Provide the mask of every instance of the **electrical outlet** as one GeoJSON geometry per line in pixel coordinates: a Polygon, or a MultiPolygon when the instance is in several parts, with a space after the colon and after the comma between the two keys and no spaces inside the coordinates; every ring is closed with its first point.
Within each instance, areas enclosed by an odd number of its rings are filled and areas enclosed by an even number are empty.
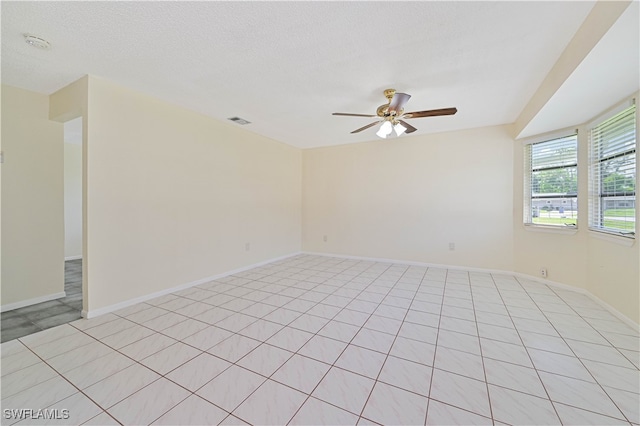
{"type": "Polygon", "coordinates": [[[324,235],[323,237],[323,241],[326,242],[327,242],[327,239],[328,241],[327,235],[324,235]]]}
{"type": "Polygon", "coordinates": [[[250,251],[250,243],[246,242],[248,243],[245,243],[245,251],[250,251]]]}
{"type": "Polygon", "coordinates": [[[455,249],[455,244],[454,242],[450,242],[449,245],[449,249],[450,251],[454,251],[455,249]]]}
{"type": "Polygon", "coordinates": [[[541,268],[540,271],[541,275],[543,278],[547,278],[548,272],[546,268],[541,268]]]}

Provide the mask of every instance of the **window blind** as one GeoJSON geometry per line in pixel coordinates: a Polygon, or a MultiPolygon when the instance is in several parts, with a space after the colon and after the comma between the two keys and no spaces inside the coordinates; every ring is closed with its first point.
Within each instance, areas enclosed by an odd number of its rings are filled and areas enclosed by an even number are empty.
{"type": "Polygon", "coordinates": [[[577,172],[577,134],[525,146],[525,170],[527,171],[525,181],[525,198],[524,223],[553,226],[575,226],[577,222],[577,191],[578,187],[577,172]]]}
{"type": "Polygon", "coordinates": [[[636,148],[636,106],[633,105],[593,127],[590,131],[590,168],[589,191],[590,228],[595,230],[616,233],[632,237],[635,233],[636,148]]]}

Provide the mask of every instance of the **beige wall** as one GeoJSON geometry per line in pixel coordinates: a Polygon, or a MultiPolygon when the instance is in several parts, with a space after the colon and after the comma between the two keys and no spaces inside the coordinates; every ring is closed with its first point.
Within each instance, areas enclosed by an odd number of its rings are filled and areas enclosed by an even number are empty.
{"type": "Polygon", "coordinates": [[[49,119],[57,122],[64,123],[74,119],[81,119],[82,138],[82,162],[81,166],[82,174],[82,248],[82,283],[83,309],[84,311],[88,305],[88,281],[87,281],[89,262],[86,245],[87,233],[86,208],[87,187],[86,183],[87,175],[86,171],[87,157],[86,153],[87,139],[87,124],[88,114],[87,110],[88,96],[88,85],[89,77],[85,76],[61,89],[49,96],[49,119]]]}
{"type": "Polygon", "coordinates": [[[73,143],[64,143],[64,219],[65,241],[65,258],[77,258],[82,256],[82,145],[73,143]]]}
{"type": "Polygon", "coordinates": [[[88,309],[93,310],[280,256],[300,251],[301,153],[299,149],[259,136],[233,124],[227,124],[163,102],[94,77],[90,77],[87,113],[86,204],[89,299],[88,309]],[[250,243],[250,251],[246,251],[246,243],[250,243]]]}
{"type": "MultiPolygon", "coordinates": [[[[586,289],[637,322],[639,321],[639,244],[627,246],[598,238],[580,221],[578,231],[564,234],[529,231],[522,224],[523,143],[512,139],[509,125],[308,150],[302,151],[172,105],[89,76],[51,96],[50,119],[67,120],[83,114],[85,199],[84,250],[85,308],[94,310],[300,250],[309,251],[515,271],[538,276],[540,267],[548,268],[550,280],[586,289]]],[[[47,97],[3,85],[2,96],[2,139],[6,160],[2,167],[2,305],[62,291],[62,124],[47,120],[47,97]],[[44,277],[58,276],[58,287],[42,288],[53,280],[44,277]],[[41,259],[39,268],[32,268],[35,257],[41,259]],[[21,287],[8,284],[20,281],[28,284],[21,287]]],[[[586,168],[580,168],[580,212],[586,212],[586,168]]],[[[579,162],[586,166],[586,133],[581,126],[579,162]]]]}
{"type": "MultiPolygon", "coordinates": [[[[514,154],[514,231],[515,271],[541,278],[541,268],[547,269],[548,280],[586,289],[587,275],[587,226],[586,222],[587,202],[587,175],[586,171],[587,151],[585,133],[582,128],[578,136],[579,140],[578,161],[580,167],[578,171],[579,186],[578,199],[578,209],[579,213],[577,230],[560,229],[556,228],[552,229],[536,227],[525,227],[523,223],[524,191],[524,146],[533,140],[515,141],[514,154]]],[[[537,137],[534,142],[551,139],[560,135],[565,136],[571,134],[576,129],[567,129],[566,133],[561,131],[553,135],[537,137]]]]}
{"type": "MultiPolygon", "coordinates": [[[[526,228],[523,224],[523,146],[527,141],[516,141],[514,152],[514,225],[515,271],[539,277],[541,268],[547,268],[549,280],[585,289],[636,322],[640,324],[640,275],[639,271],[640,253],[637,241],[612,236],[602,237],[602,233],[589,231],[587,222],[588,198],[588,126],[582,124],[578,129],[578,171],[579,189],[578,209],[579,213],[577,230],[569,232],[553,231],[544,232],[539,229],[526,228]]],[[[572,129],[565,132],[557,132],[556,136],[569,134],[572,129]]],[[[535,140],[546,140],[542,135],[535,140]]]]}
{"type": "Polygon", "coordinates": [[[303,250],[307,251],[512,271],[540,277],[540,268],[547,268],[549,280],[587,290],[635,321],[639,323],[640,289],[638,244],[619,244],[629,240],[603,239],[587,229],[585,213],[587,209],[587,147],[586,126],[579,127],[579,209],[582,213],[578,230],[561,232],[527,228],[523,225],[523,141],[513,141],[507,125],[439,134],[307,150],[303,151],[303,250]],[[447,249],[450,242],[456,243],[455,252],[447,249]]]}
{"type": "MultiPolygon", "coordinates": [[[[640,210],[638,206],[638,201],[636,195],[636,238],[632,241],[618,237],[613,239],[604,239],[599,235],[593,232],[588,235],[587,256],[588,263],[587,272],[587,290],[618,310],[640,325],[640,245],[638,241],[640,217],[640,210]]],[[[636,188],[640,188],[640,163],[636,161],[636,188]]],[[[640,108],[636,108],[636,123],[640,123],[640,108]]],[[[633,96],[637,101],[640,97],[640,92],[636,92],[633,96]]],[[[638,134],[636,126],[636,152],[638,145],[638,134]]]]}
{"type": "MultiPolygon", "coordinates": [[[[636,197],[636,240],[623,239],[619,237],[603,239],[599,233],[589,232],[587,239],[587,290],[618,310],[640,325],[640,246],[638,242],[640,215],[636,197]]],[[[636,163],[636,188],[640,188],[640,164],[636,163]]],[[[636,108],[636,123],[640,123],[640,108],[636,108]]],[[[634,96],[636,100],[640,98],[640,92],[636,92],[634,96]]],[[[638,135],[636,132],[636,149],[638,135]]]]}
{"type": "Polygon", "coordinates": [[[587,290],[605,302],[612,306],[640,325],[640,273],[639,269],[640,253],[637,240],[634,245],[630,247],[605,240],[600,239],[595,235],[589,235],[588,242],[587,290]]]}
{"type": "Polygon", "coordinates": [[[64,292],[63,163],[63,125],[48,120],[48,96],[2,85],[2,149],[4,153],[4,163],[0,166],[2,170],[2,265],[1,304],[5,306],[64,292]]]}
{"type": "Polygon", "coordinates": [[[513,270],[513,140],[506,125],[470,130],[375,141],[364,143],[306,150],[303,154],[303,250],[308,251],[506,270],[513,270]],[[455,243],[455,251],[449,250],[449,243],[455,243]]]}

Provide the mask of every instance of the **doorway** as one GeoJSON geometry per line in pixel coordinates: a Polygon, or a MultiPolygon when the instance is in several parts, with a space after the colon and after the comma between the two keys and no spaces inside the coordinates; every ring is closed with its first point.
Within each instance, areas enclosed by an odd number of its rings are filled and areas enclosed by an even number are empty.
{"type": "Polygon", "coordinates": [[[82,116],[64,123],[64,224],[65,234],[63,266],[64,272],[64,283],[65,297],[60,298],[11,310],[1,314],[1,342],[8,341],[80,319],[83,306],[82,281],[82,244],[83,240],[82,207],[82,116]]]}
{"type": "Polygon", "coordinates": [[[82,116],[64,123],[64,218],[65,240],[65,289],[66,297],[59,300],[79,313],[82,311],[82,266],[83,238],[82,231],[83,227],[82,216],[82,116]]]}

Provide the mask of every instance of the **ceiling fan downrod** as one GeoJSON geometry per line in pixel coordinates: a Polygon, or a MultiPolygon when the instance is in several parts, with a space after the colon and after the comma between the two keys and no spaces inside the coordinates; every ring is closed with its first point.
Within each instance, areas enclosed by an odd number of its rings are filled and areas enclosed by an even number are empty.
{"type": "Polygon", "coordinates": [[[383,118],[391,115],[389,112],[389,106],[397,90],[393,89],[387,89],[383,91],[384,95],[387,99],[387,103],[382,105],[377,108],[376,113],[378,116],[383,118]]]}

